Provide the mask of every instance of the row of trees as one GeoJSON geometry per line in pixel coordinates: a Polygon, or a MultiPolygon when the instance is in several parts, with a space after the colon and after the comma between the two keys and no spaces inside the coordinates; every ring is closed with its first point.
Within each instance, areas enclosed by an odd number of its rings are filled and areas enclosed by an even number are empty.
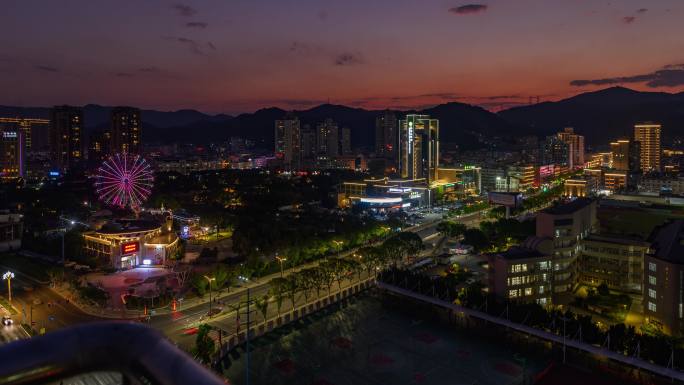
{"type": "Polygon", "coordinates": [[[565,333],[566,337],[597,346],[602,346],[626,356],[635,356],[659,365],[684,368],[684,350],[679,339],[659,334],[653,335],[637,333],[634,327],[618,324],[602,329],[592,320],[591,316],[576,314],[568,310],[564,312],[554,309],[547,309],[536,303],[523,303],[501,299],[491,294],[484,294],[482,284],[475,284],[457,291],[447,280],[440,278],[434,279],[403,269],[392,268],[380,273],[378,280],[403,287],[422,294],[437,297],[447,302],[454,303],[492,315],[559,335],[565,333]]]}

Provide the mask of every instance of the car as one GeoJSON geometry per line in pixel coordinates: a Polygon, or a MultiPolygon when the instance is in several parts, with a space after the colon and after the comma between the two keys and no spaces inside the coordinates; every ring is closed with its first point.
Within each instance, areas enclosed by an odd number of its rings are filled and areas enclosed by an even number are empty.
{"type": "Polygon", "coordinates": [[[2,324],[5,326],[9,326],[13,325],[14,322],[13,321],[10,317],[11,316],[3,316],[2,319],[2,324]]]}

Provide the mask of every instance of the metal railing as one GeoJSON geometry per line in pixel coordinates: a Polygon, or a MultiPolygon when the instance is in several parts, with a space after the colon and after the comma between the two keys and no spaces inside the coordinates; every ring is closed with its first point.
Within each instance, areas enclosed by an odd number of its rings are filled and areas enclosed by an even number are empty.
{"type": "Polygon", "coordinates": [[[0,385],[11,384],[35,384],[54,383],[75,376],[104,371],[120,373],[124,384],[143,384],[176,385],[196,384],[217,385],[225,382],[172,344],[158,332],[146,326],[134,323],[113,321],[88,324],[60,330],[30,339],[16,341],[0,347],[0,385]]]}

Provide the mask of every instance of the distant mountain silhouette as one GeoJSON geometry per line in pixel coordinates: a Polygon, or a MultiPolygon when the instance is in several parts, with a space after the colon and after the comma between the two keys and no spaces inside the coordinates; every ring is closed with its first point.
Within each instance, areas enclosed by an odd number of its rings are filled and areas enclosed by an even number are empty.
{"type": "MultiPolygon", "coordinates": [[[[545,102],[533,105],[512,108],[495,114],[477,106],[453,102],[440,105],[420,111],[395,111],[398,117],[410,113],[424,113],[440,120],[440,138],[442,142],[459,144],[463,148],[477,148],[482,137],[502,136],[513,137],[527,134],[548,135],[570,125],[586,136],[588,144],[605,144],[620,137],[627,137],[631,135],[634,123],[644,121],[655,121],[663,123],[663,137],[684,136],[684,93],[674,94],[659,92],[641,92],[621,87],[612,87],[603,90],[585,93],[557,102],[545,102]]],[[[166,111],[143,110],[143,139],[147,142],[174,142],[201,143],[227,141],[234,136],[255,140],[261,148],[272,149],[274,140],[274,120],[285,117],[287,110],[271,107],[233,117],[226,115],[211,115],[193,110],[166,111]]],[[[322,119],[331,118],[341,127],[351,127],[353,147],[372,147],[374,143],[375,118],[383,112],[378,110],[368,110],[339,105],[325,104],[308,109],[293,112],[302,122],[314,128],[322,119]]],[[[110,107],[89,104],[84,107],[86,133],[103,129],[109,126],[110,107]]],[[[0,106],[0,116],[49,117],[49,108],[41,108],[0,106]]]]}
{"type": "Polygon", "coordinates": [[[548,135],[565,127],[574,127],[577,132],[584,135],[589,143],[602,145],[621,137],[631,137],[635,123],[649,121],[662,123],[664,139],[684,135],[684,93],[675,94],[660,92],[642,92],[622,87],[613,87],[602,90],[580,94],[570,98],[555,102],[546,102],[528,106],[517,107],[499,112],[498,115],[523,132],[541,135],[548,135]]]}

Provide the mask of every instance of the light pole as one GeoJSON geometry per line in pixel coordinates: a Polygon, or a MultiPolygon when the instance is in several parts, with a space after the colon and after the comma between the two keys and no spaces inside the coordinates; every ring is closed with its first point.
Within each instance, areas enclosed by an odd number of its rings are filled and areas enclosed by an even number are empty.
{"type": "Polygon", "coordinates": [[[211,278],[205,275],[204,274],[204,278],[209,282],[209,318],[211,317],[212,313],[212,295],[211,297],[212,291],[212,281],[214,281],[217,279],[213,277],[211,278]]]}
{"type": "Polygon", "coordinates": [[[12,299],[11,286],[11,278],[12,280],[15,276],[16,275],[12,272],[8,271],[7,272],[3,274],[3,280],[7,280],[8,288],[8,299],[11,304],[12,299]]]}
{"type": "Polygon", "coordinates": [[[337,249],[337,257],[340,258],[341,248],[342,243],[343,245],[343,241],[335,240],[331,241],[334,243],[337,249]]]}
{"type": "Polygon", "coordinates": [[[278,256],[276,254],[276,260],[278,260],[280,264],[281,274],[281,278],[283,278],[284,274],[283,268],[283,264],[286,260],[287,262],[287,258],[278,256]]]}

